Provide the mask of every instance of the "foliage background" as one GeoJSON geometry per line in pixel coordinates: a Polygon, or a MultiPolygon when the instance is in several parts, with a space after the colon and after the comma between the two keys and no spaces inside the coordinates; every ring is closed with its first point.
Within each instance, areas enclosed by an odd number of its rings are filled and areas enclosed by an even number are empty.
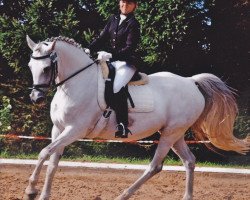
{"type": "MultiPolygon", "coordinates": [[[[144,62],[142,70],[148,74],[160,71],[169,71],[184,76],[191,76],[198,73],[208,72],[219,76],[232,87],[238,90],[237,98],[240,110],[239,116],[235,125],[235,132],[237,136],[242,137],[250,132],[250,73],[249,66],[250,44],[250,4],[248,0],[190,0],[186,1],[176,0],[150,0],[148,1],[139,1],[139,6],[136,15],[141,25],[141,42],[138,51],[144,62]]],[[[29,92],[27,88],[32,82],[30,73],[27,67],[30,51],[26,44],[25,36],[28,34],[35,41],[41,41],[51,37],[63,35],[74,39],[84,47],[99,34],[109,16],[113,13],[117,13],[118,9],[117,2],[112,0],[99,1],[83,0],[0,0],[0,122],[5,125],[0,125],[0,134],[13,133],[23,135],[36,135],[49,136],[51,127],[49,115],[49,103],[53,95],[48,96],[46,105],[42,107],[38,105],[32,105],[29,99],[29,92]],[[11,105],[11,109],[7,109],[7,105],[11,105]]],[[[67,152],[76,152],[77,148],[82,153],[88,153],[97,154],[105,152],[109,155],[115,155],[110,152],[116,152],[124,155],[142,156],[146,154],[138,147],[124,146],[127,153],[118,151],[116,145],[111,144],[99,145],[92,145],[84,144],[77,147],[75,143],[67,152]],[[137,153],[134,155],[134,147],[137,153]]],[[[0,151],[16,152],[20,151],[29,152],[40,150],[47,142],[23,141],[6,140],[0,138],[0,151]]],[[[202,146],[191,147],[200,160],[202,159],[201,152],[206,151],[202,146]]],[[[218,155],[209,151],[205,152],[215,159],[218,155]]],[[[192,134],[188,133],[186,137],[192,139],[192,134]]],[[[150,155],[154,151],[154,147],[149,149],[150,155]]]]}

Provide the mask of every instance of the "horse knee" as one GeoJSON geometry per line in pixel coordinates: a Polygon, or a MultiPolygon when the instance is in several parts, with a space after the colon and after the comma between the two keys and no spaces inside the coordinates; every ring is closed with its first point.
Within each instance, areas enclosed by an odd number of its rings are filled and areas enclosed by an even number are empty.
{"type": "Polygon", "coordinates": [[[194,156],[193,157],[185,161],[185,164],[186,168],[193,170],[195,169],[195,162],[196,160],[194,156]]]}

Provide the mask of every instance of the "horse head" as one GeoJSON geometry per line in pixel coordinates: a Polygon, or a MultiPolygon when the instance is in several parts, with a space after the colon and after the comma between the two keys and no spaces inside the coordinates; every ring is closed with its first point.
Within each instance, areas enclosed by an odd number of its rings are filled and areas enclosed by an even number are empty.
{"type": "MultiPolygon", "coordinates": [[[[46,39],[45,41],[37,43],[33,42],[27,35],[27,41],[28,45],[31,49],[33,51],[30,58],[29,66],[32,73],[33,78],[33,82],[32,91],[30,95],[32,102],[37,103],[41,103],[45,99],[45,95],[48,90],[51,86],[55,88],[62,85],[67,81],[83,71],[94,65],[97,61],[93,61],[91,57],[84,52],[80,44],[74,41],[73,39],[61,36],[53,38],[46,39]]],[[[87,82],[91,76],[87,72],[85,75],[87,82]]],[[[107,56],[112,56],[104,54],[107,56]]]]}
{"type": "Polygon", "coordinates": [[[55,41],[51,42],[42,42],[36,43],[31,40],[27,34],[26,40],[28,45],[33,52],[32,52],[29,63],[28,65],[31,71],[33,79],[33,85],[30,97],[33,103],[42,103],[45,98],[45,94],[48,90],[51,84],[55,77],[55,70],[53,66],[53,64],[56,58],[55,57],[54,47],[55,45],[55,41]]]}

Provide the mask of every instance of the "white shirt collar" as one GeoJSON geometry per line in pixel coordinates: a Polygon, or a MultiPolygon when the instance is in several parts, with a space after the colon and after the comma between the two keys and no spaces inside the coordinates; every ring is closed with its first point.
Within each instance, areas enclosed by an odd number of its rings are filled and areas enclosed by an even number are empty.
{"type": "Polygon", "coordinates": [[[128,17],[126,15],[120,14],[120,18],[119,25],[128,17]]]}

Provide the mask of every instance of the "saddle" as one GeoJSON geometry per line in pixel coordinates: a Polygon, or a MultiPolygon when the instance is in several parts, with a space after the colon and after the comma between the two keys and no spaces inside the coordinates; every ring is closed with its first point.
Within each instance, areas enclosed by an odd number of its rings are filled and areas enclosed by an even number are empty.
{"type": "MultiPolygon", "coordinates": [[[[150,88],[149,81],[149,79],[147,75],[139,72],[139,76],[142,77],[138,80],[129,82],[127,89],[131,97],[130,101],[128,98],[128,111],[131,112],[152,112],[154,109],[154,104],[152,92],[150,88]],[[132,103],[131,101],[132,98],[132,103]]],[[[109,69],[106,62],[102,61],[100,63],[101,68],[100,66],[98,69],[98,102],[100,107],[103,111],[107,108],[107,104],[105,100],[105,81],[108,79],[109,69]]]]}

